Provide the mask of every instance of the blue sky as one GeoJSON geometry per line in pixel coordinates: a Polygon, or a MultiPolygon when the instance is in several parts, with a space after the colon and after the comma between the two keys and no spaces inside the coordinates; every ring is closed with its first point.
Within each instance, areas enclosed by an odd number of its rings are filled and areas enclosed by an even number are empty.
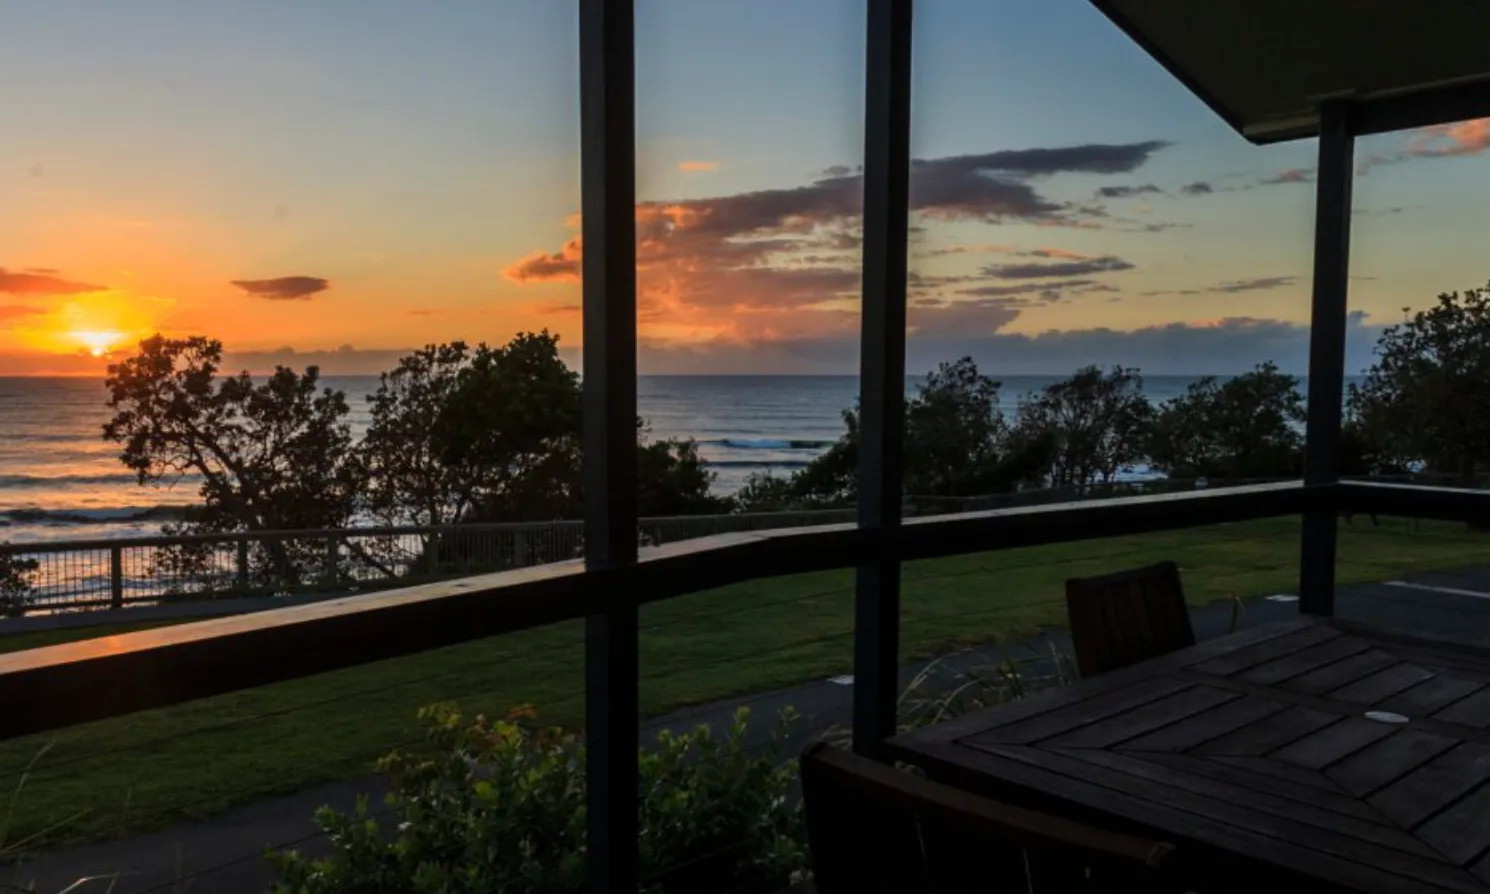
{"type": "MultiPolygon", "coordinates": [[[[324,361],[334,371],[372,371],[413,345],[455,338],[502,341],[520,329],[550,328],[578,347],[577,3],[564,0],[295,2],[291,0],[21,0],[0,10],[0,317],[0,372],[95,372],[112,352],[155,330],[216,335],[248,363],[324,361]]],[[[1255,148],[1235,134],[1082,0],[921,0],[917,6],[912,150],[919,159],[910,362],[923,366],[969,352],[991,370],[1061,372],[1086,362],[1135,364],[1154,372],[1228,372],[1268,358],[1301,368],[1312,226],[1312,143],[1255,148]],[[1055,167],[1022,150],[1068,150],[1055,167]]],[[[643,370],[658,372],[841,372],[854,370],[857,243],[854,167],[862,156],[863,0],[761,0],[739,3],[639,0],[637,61],[643,370]]],[[[1469,126],[1363,140],[1359,156],[1380,159],[1357,180],[1352,346],[1359,366],[1378,327],[1443,291],[1480,285],[1490,130],[1469,126]]]]}

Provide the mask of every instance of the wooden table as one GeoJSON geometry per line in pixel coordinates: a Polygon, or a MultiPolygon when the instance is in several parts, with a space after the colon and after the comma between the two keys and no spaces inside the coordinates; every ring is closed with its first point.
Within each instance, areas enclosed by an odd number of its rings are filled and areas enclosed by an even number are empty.
{"type": "Polygon", "coordinates": [[[1311,892],[1331,884],[1369,892],[1490,892],[1490,652],[1375,633],[1334,621],[1302,620],[1248,630],[1083,682],[899,736],[887,743],[892,757],[922,766],[933,777],[995,797],[1173,841],[1217,889],[1249,889],[1268,881],[1308,881],[1311,892]],[[1366,712],[1390,712],[1383,722],[1366,712]]]}

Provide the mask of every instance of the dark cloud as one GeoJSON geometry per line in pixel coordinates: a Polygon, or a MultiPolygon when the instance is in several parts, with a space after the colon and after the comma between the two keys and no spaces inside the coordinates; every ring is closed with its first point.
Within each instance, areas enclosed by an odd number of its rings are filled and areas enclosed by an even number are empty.
{"type": "MultiPolygon", "coordinates": [[[[1126,331],[1098,329],[1055,331],[1030,334],[941,328],[934,322],[910,333],[907,345],[907,369],[913,373],[927,372],[940,362],[961,356],[972,356],[984,371],[997,375],[1067,375],[1086,364],[1136,366],[1149,375],[1231,374],[1244,372],[1263,360],[1275,360],[1286,373],[1307,373],[1309,332],[1307,324],[1273,319],[1235,317],[1200,323],[1174,323],[1126,331]]],[[[850,334],[836,337],[730,342],[684,346],[645,341],[639,352],[639,367],[646,374],[697,373],[703,370],[721,373],[856,374],[859,342],[850,334]]],[[[1347,369],[1356,373],[1368,366],[1382,327],[1370,325],[1359,311],[1350,315],[1347,331],[1347,369]]],[[[991,304],[965,312],[981,326],[1017,311],[1019,307],[991,304]]],[[[926,321],[953,319],[953,311],[930,306],[920,312],[932,314],[926,321]]]]}
{"type": "Polygon", "coordinates": [[[1293,184],[1302,184],[1314,182],[1315,170],[1311,168],[1305,169],[1295,168],[1293,169],[1285,169],[1270,177],[1260,180],[1258,185],[1293,184]]]}
{"type": "Polygon", "coordinates": [[[1230,294],[1251,291],[1269,290],[1286,287],[1294,284],[1298,278],[1294,276],[1273,276],[1269,277],[1256,277],[1222,283],[1210,288],[1211,292],[1230,294]]]}
{"type": "Polygon", "coordinates": [[[12,271],[0,266],[0,292],[15,295],[62,295],[79,294],[106,290],[106,286],[85,283],[67,280],[56,275],[58,271],[47,268],[26,268],[22,270],[12,271]]]}
{"type": "Polygon", "coordinates": [[[1105,272],[1113,272],[1133,269],[1135,265],[1114,256],[1102,256],[1059,261],[1054,263],[1032,263],[993,265],[984,268],[984,273],[997,279],[1030,279],[1048,277],[1073,277],[1105,272]]]}
{"type": "Polygon", "coordinates": [[[249,295],[270,300],[306,300],[330,287],[330,282],[325,278],[297,275],[260,280],[233,280],[230,284],[242,290],[249,295]]]}
{"type": "Polygon", "coordinates": [[[1146,194],[1162,194],[1163,190],[1152,183],[1139,186],[1106,186],[1098,188],[1095,194],[1102,198],[1116,199],[1146,194]]]}
{"type": "Polygon", "coordinates": [[[1128,173],[1142,166],[1156,152],[1171,145],[1168,141],[1147,141],[1138,143],[1116,144],[1085,144],[1065,147],[1004,150],[981,154],[956,156],[933,160],[915,160],[912,164],[912,176],[928,170],[940,170],[970,173],[1002,172],[1022,176],[1040,176],[1072,172],[1098,174],[1128,173]]]}
{"type": "Polygon", "coordinates": [[[1195,196],[1210,194],[1216,191],[1210,183],[1203,181],[1198,181],[1182,186],[1179,191],[1184,195],[1195,196]]]}
{"type": "Polygon", "coordinates": [[[1223,282],[1203,288],[1190,288],[1178,290],[1157,290],[1140,292],[1139,296],[1196,296],[1206,294],[1232,294],[1245,292],[1270,290],[1292,286],[1297,282],[1298,276],[1279,276],[1257,277],[1223,282]]]}
{"type": "Polygon", "coordinates": [[[1074,279],[1049,282],[1025,283],[1010,285],[982,285],[961,290],[957,293],[964,295],[989,297],[1001,296],[1034,295],[1050,290],[1086,290],[1091,286],[1098,285],[1094,280],[1084,279],[1074,279]]]}

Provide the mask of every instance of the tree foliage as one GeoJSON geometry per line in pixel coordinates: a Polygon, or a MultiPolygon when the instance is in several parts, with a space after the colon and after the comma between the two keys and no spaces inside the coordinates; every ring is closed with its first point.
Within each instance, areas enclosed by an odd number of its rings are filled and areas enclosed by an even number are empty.
{"type": "MultiPolygon", "coordinates": [[[[971,357],[938,366],[905,405],[903,493],[916,496],[967,496],[1000,492],[1040,480],[1048,463],[1049,445],[1044,440],[1023,438],[1011,431],[998,408],[1000,383],[980,373],[971,357]]],[[[788,478],[765,475],[752,476],[735,498],[742,512],[844,506],[856,499],[858,452],[860,426],[858,409],[844,411],[845,433],[823,453],[788,478]]]]}
{"type": "Polygon", "coordinates": [[[22,616],[30,606],[34,594],[33,577],[39,569],[39,562],[34,558],[28,558],[16,555],[10,551],[8,542],[0,542],[0,616],[22,616]]]}
{"type": "Polygon", "coordinates": [[[1469,484],[1490,465],[1490,287],[1438,295],[1436,305],[1412,314],[1404,323],[1385,329],[1377,345],[1376,360],[1361,384],[1350,387],[1349,408],[1373,454],[1389,465],[1421,460],[1427,471],[1469,484]]]}
{"type": "Polygon", "coordinates": [[[1161,404],[1146,441],[1150,465],[1175,477],[1253,478],[1298,476],[1302,471],[1304,403],[1296,377],[1281,373],[1272,362],[1259,365],[1250,372],[1225,380],[1210,375],[1190,384],[1185,393],[1161,404]]]}
{"type": "Polygon", "coordinates": [[[1118,366],[1105,373],[1095,365],[1078,370],[1071,378],[1048,385],[1020,402],[1017,429],[1025,443],[1044,443],[1050,455],[1046,480],[1053,487],[1080,486],[1111,482],[1119,471],[1143,459],[1143,439],[1154,410],[1142,391],[1142,379],[1137,370],[1118,366]]]}
{"type": "Polygon", "coordinates": [[[371,418],[358,452],[366,483],[363,497],[367,511],[384,522],[440,525],[472,520],[535,520],[561,518],[576,501],[580,469],[579,437],[581,413],[579,379],[558,357],[557,337],[545,332],[520,334],[506,345],[494,348],[481,343],[473,350],[461,341],[426,347],[401,359],[395,369],[381,376],[379,387],[369,398],[371,418]]]}
{"type": "Polygon", "coordinates": [[[158,335],[141,342],[138,355],[109,367],[107,385],[113,417],[104,427],[104,437],[121,445],[120,459],[145,484],[171,486],[192,475],[198,479],[202,505],[190,524],[193,529],[220,532],[340,527],[348,521],[357,481],[347,460],[352,444],[344,394],[321,386],[318,369],[312,365],[301,374],[282,366],[257,384],[247,373],[221,376],[222,342],[201,337],[168,339],[158,335]]]}

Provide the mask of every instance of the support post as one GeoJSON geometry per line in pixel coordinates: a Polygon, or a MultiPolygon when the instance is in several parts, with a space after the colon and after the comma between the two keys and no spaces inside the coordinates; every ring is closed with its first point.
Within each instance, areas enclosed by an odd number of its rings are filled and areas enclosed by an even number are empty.
{"type": "Polygon", "coordinates": [[[110,548],[110,603],[112,608],[119,609],[123,608],[123,574],[122,547],[117,545],[110,548]]]}
{"type": "Polygon", "coordinates": [[[338,580],[339,550],[339,535],[329,534],[325,540],[322,575],[322,585],[327,588],[334,588],[338,580]]]}
{"type": "Polygon", "coordinates": [[[247,537],[239,537],[236,542],[236,582],[239,589],[245,592],[249,589],[249,541],[247,537]]]}
{"type": "MultiPolygon", "coordinates": [[[[1348,306],[1349,250],[1354,168],[1354,136],[1351,105],[1345,100],[1331,100],[1322,105],[1317,169],[1315,241],[1304,479],[1307,485],[1329,485],[1338,481],[1348,306]]],[[[1333,507],[1306,512],[1301,538],[1300,611],[1319,616],[1333,616],[1337,535],[1337,514],[1333,507]]]]}
{"type": "MultiPolygon", "coordinates": [[[[903,454],[908,218],[910,163],[910,120],[912,0],[869,0],[866,65],[861,351],[861,397],[857,519],[859,527],[889,541],[900,526],[903,454]]],[[[875,755],[882,740],[894,733],[896,721],[900,608],[900,562],[893,552],[881,551],[881,557],[856,568],[853,747],[860,754],[875,755]]]]}
{"type": "MultiPolygon", "coordinates": [[[[636,563],[637,535],[634,16],[634,0],[580,0],[581,176],[582,239],[584,544],[586,570],[592,572],[636,563]]],[[[637,844],[639,800],[637,754],[639,711],[637,608],[616,590],[617,604],[585,620],[588,868],[593,892],[634,891],[638,888],[637,844]]]]}

